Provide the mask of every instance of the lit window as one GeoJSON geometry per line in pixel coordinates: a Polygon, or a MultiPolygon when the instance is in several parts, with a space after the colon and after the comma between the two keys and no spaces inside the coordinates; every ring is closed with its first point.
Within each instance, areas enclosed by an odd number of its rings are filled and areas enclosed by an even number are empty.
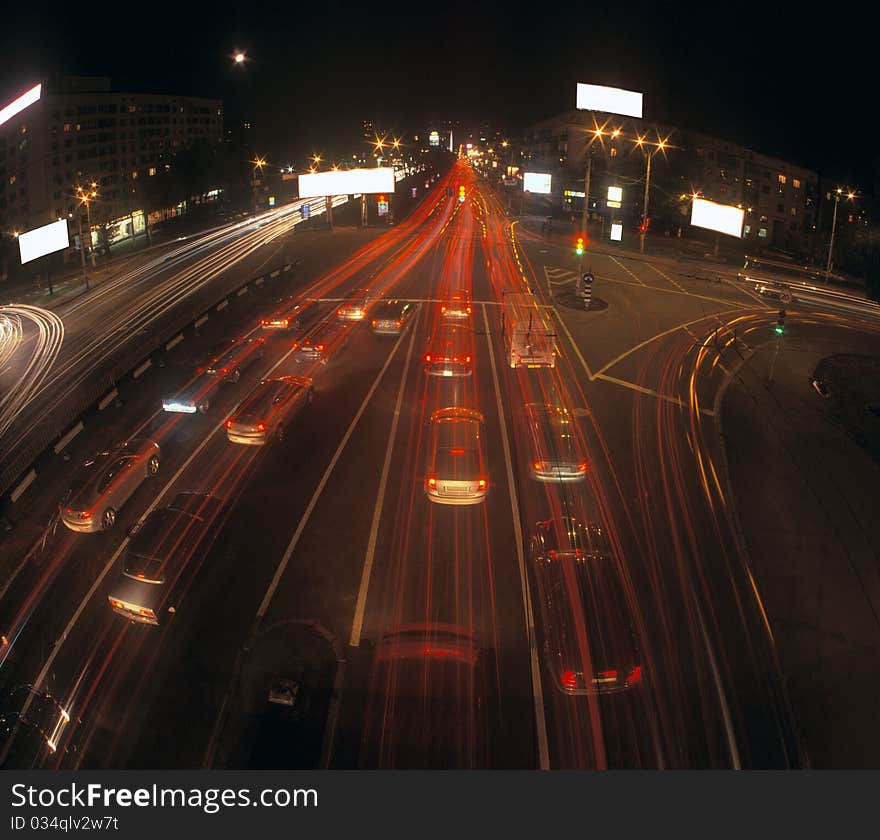
{"type": "Polygon", "coordinates": [[[797,214],[797,209],[796,207],[792,207],[791,210],[791,216],[796,216],[797,214]]]}
{"type": "Polygon", "coordinates": [[[745,225],[744,228],[744,235],[749,235],[751,229],[751,225],[745,225]]]}
{"type": "Polygon", "coordinates": [[[759,228],[758,233],[758,237],[761,238],[766,238],[767,236],[767,229],[765,228],[759,228]]]}
{"type": "Polygon", "coordinates": [[[138,178],[138,173],[135,169],[131,174],[131,177],[133,180],[138,178]]]}
{"type": "Polygon", "coordinates": [[[148,171],[149,176],[155,176],[156,172],[156,168],[154,167],[150,167],[148,171]]]}
{"type": "Polygon", "coordinates": [[[785,184],[787,180],[785,175],[779,173],[778,178],[778,182],[781,184],[785,184]]]}
{"type": "Polygon", "coordinates": [[[801,187],[801,183],[799,179],[793,179],[792,181],[792,185],[794,189],[798,189],[801,187]]]}
{"type": "Polygon", "coordinates": [[[617,151],[616,147],[612,147],[610,150],[610,155],[611,157],[615,157],[617,155],[617,151]]]}

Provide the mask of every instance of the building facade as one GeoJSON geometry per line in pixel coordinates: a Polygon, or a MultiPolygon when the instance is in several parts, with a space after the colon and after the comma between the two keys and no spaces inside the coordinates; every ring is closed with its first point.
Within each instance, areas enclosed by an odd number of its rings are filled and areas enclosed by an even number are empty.
{"type": "Polygon", "coordinates": [[[139,202],[137,182],[170,170],[175,153],[203,141],[219,143],[223,138],[223,106],[219,100],[170,95],[112,92],[109,78],[64,78],[58,85],[44,85],[39,100],[0,124],[0,228],[5,234],[24,231],[70,214],[77,206],[76,187],[94,184],[97,196],[92,205],[93,225],[97,214],[105,222],[134,212],[139,202]]]}
{"type": "Polygon", "coordinates": [[[552,174],[553,198],[564,206],[580,213],[588,144],[597,125],[605,130],[600,143],[594,140],[590,147],[593,158],[590,191],[590,210],[605,212],[608,186],[622,187],[624,200],[614,214],[628,224],[641,222],[647,153],[633,142],[639,135],[650,141],[666,140],[671,148],[652,153],[649,223],[652,230],[686,225],[689,220],[689,202],[693,193],[720,203],[742,206],[745,212],[743,240],[799,253],[812,253],[816,242],[819,205],[818,173],[793,163],[772,157],[717,137],[648,121],[576,110],[539,122],[528,129],[523,146],[523,168],[552,174]],[[613,129],[621,129],[617,137],[612,136],[613,129]]]}

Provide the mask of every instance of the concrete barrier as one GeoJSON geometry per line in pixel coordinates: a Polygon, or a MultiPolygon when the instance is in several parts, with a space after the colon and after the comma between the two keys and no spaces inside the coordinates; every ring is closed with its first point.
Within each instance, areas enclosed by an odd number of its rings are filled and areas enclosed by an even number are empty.
{"type": "Polygon", "coordinates": [[[36,478],[36,474],[35,470],[31,469],[27,476],[20,482],[10,495],[10,500],[14,504],[36,478]]]}
{"type": "Polygon", "coordinates": [[[227,307],[228,305],[228,299],[225,299],[219,303],[216,307],[216,311],[220,311],[227,307]]]}
{"type": "Polygon", "coordinates": [[[57,454],[63,450],[84,428],[84,424],[80,421],[67,432],[53,447],[54,453],[57,454]]]}
{"type": "Polygon", "coordinates": [[[114,388],[104,396],[98,404],[98,410],[103,411],[118,395],[118,390],[114,388]]]}
{"type": "Polygon", "coordinates": [[[152,364],[151,359],[148,359],[133,371],[133,378],[136,379],[140,377],[152,364]]]}
{"type": "Polygon", "coordinates": [[[165,345],[165,350],[168,351],[174,347],[181,342],[184,338],[183,334],[181,333],[165,345]]]}

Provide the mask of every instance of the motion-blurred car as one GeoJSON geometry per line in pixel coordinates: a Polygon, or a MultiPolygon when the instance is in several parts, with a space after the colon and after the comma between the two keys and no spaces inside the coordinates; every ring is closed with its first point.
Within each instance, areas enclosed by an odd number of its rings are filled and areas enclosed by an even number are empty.
{"type": "Polygon", "coordinates": [[[155,509],[132,530],[123,557],[123,568],[107,598],[113,611],[135,622],[159,626],[161,612],[174,613],[198,567],[198,563],[191,562],[199,550],[207,547],[206,537],[213,533],[212,528],[222,508],[222,501],[216,497],[201,493],[185,492],[177,495],[169,506],[155,509]]]}
{"type": "Polygon", "coordinates": [[[366,707],[360,763],[363,768],[475,769],[488,767],[486,688],[484,660],[476,638],[467,628],[441,623],[427,624],[403,624],[386,631],[376,644],[374,665],[366,707]]]}
{"type": "Polygon", "coordinates": [[[374,296],[373,292],[366,288],[355,291],[337,310],[337,317],[343,320],[360,321],[365,318],[374,296]]]}
{"type": "Polygon", "coordinates": [[[152,440],[136,439],[110,450],[100,452],[83,463],[75,476],[61,507],[61,518],[64,525],[71,530],[83,533],[111,530],[115,524],[118,511],[146,478],[154,476],[158,472],[160,463],[158,444],[152,440]]]}
{"type": "Polygon", "coordinates": [[[472,374],[473,346],[473,332],[467,324],[441,320],[435,327],[424,357],[426,374],[441,376],[467,376],[472,374]]]}
{"type": "Polygon", "coordinates": [[[385,300],[380,302],[374,307],[371,325],[374,333],[389,335],[399,335],[404,329],[415,310],[414,304],[397,300],[385,300]]]}
{"type": "Polygon", "coordinates": [[[432,412],[430,424],[429,459],[425,484],[426,493],[432,502],[454,505],[478,504],[484,500],[488,490],[482,443],[482,430],[483,416],[474,409],[459,407],[449,407],[432,412]]]}
{"type": "Polygon", "coordinates": [[[791,303],[792,299],[792,294],[790,288],[783,284],[767,281],[755,281],[754,286],[754,291],[763,296],[780,300],[783,303],[791,303]]]}
{"type": "Polygon", "coordinates": [[[314,391],[311,378],[292,375],[263,380],[239,406],[226,422],[227,436],[231,442],[248,445],[263,445],[271,439],[282,440],[286,424],[303,408],[312,402],[314,391]]]}
{"type": "Polygon", "coordinates": [[[347,334],[348,326],[343,322],[335,319],[326,321],[319,325],[305,338],[295,341],[292,346],[294,359],[299,363],[319,362],[323,365],[327,363],[331,354],[343,341],[347,334]]]}
{"type": "Polygon", "coordinates": [[[63,754],[68,751],[64,744],[64,732],[71,720],[71,716],[58,700],[47,692],[37,691],[32,685],[24,684],[15,687],[3,700],[0,716],[0,769],[26,769],[39,767],[46,758],[54,755],[60,750],[63,754]]]}
{"type": "Polygon", "coordinates": [[[203,370],[199,368],[198,373],[203,373],[227,382],[237,383],[240,379],[242,373],[258,360],[263,358],[263,338],[255,338],[251,337],[237,342],[227,351],[221,355],[214,358],[203,370]]]}
{"type": "Polygon", "coordinates": [[[260,319],[260,327],[265,330],[282,330],[299,328],[301,323],[301,313],[303,305],[299,303],[291,307],[285,308],[268,317],[260,319]]]}
{"type": "Polygon", "coordinates": [[[530,558],[537,584],[545,665],[557,690],[573,695],[621,693],[638,686],[643,676],[642,658],[621,578],[603,528],[595,523],[584,523],[568,515],[537,523],[530,544],[530,558]]]}
{"type": "Polygon", "coordinates": [[[568,410],[559,406],[540,403],[528,403],[525,407],[530,449],[530,466],[532,478],[542,481],[580,481],[585,479],[588,466],[581,444],[575,420],[568,410]]]}
{"type": "Polygon", "coordinates": [[[472,313],[472,305],[470,293],[466,291],[461,291],[449,294],[440,302],[440,312],[442,317],[452,319],[461,319],[470,317],[472,313]]]}

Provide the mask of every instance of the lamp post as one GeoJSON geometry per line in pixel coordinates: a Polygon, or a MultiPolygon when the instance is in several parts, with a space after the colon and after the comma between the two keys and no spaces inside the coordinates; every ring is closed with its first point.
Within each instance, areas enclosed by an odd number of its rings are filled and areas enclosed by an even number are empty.
{"type": "MultiPolygon", "coordinates": [[[[835,192],[835,200],[832,224],[832,228],[828,254],[825,272],[825,280],[828,284],[832,265],[833,251],[836,227],[836,222],[840,197],[843,193],[843,189],[838,187],[835,192]]],[[[847,197],[850,201],[855,198],[855,194],[851,189],[847,193],[847,197]]]]}
{"type": "MultiPolygon", "coordinates": [[[[76,190],[76,196],[79,202],[79,206],[78,221],[81,244],[81,248],[85,249],[85,241],[82,235],[81,215],[83,205],[86,209],[88,241],[88,247],[92,268],[96,268],[96,259],[92,245],[91,236],[90,204],[93,199],[97,198],[97,183],[93,180],[87,189],[77,185],[76,190]]],[[[83,249],[83,262],[85,259],[85,253],[83,249]]],[[[88,280],[86,276],[86,284],[88,289],[88,280]]]]}
{"type": "Polygon", "coordinates": [[[644,248],[648,222],[649,196],[650,185],[651,165],[653,155],[658,151],[665,151],[669,146],[667,140],[647,141],[643,136],[637,136],[634,141],[639,148],[644,148],[645,144],[654,147],[647,153],[645,186],[643,204],[642,223],[640,227],[640,252],[644,254],[644,248]]]}
{"type": "Polygon", "coordinates": [[[257,193],[257,170],[259,169],[262,176],[262,170],[266,163],[265,158],[257,156],[254,161],[250,161],[253,163],[252,178],[253,212],[256,213],[258,208],[257,193]]]}

